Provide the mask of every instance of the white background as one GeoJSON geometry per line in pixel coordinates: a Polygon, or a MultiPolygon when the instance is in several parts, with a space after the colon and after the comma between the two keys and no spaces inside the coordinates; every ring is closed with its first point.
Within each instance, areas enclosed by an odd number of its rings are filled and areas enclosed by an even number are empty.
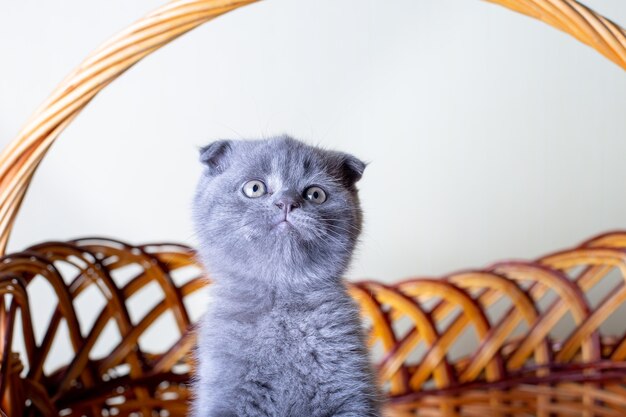
{"type": "MultiPolygon", "coordinates": [[[[199,169],[197,147],[219,138],[256,138],[285,132],[312,143],[348,151],[370,162],[360,186],[365,217],[365,233],[348,277],[392,281],[418,275],[439,275],[462,268],[479,267],[501,258],[530,258],[571,245],[600,232],[626,227],[626,79],[625,72],[590,48],[544,24],[486,2],[462,0],[306,0],[270,0],[238,10],[205,25],[145,59],[104,90],[61,136],[39,169],[20,213],[9,248],[14,251],[44,240],[103,235],[133,242],[172,241],[195,244],[188,210],[199,169]]],[[[0,6],[0,145],[6,144],[63,77],[102,41],[161,4],[161,0],[49,1],[4,1],[0,6]]],[[[626,25],[626,1],[589,0],[586,4],[626,25]]]]}

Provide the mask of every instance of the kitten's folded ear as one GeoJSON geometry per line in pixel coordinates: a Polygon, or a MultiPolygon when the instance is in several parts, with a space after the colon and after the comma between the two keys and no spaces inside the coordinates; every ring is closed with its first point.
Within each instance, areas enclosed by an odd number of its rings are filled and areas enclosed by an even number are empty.
{"type": "Polygon", "coordinates": [[[367,164],[354,156],[349,154],[340,153],[340,159],[341,163],[340,168],[342,179],[347,187],[350,187],[360,180],[363,174],[365,168],[367,164]]]}
{"type": "Polygon", "coordinates": [[[209,175],[216,175],[221,173],[228,167],[233,145],[230,140],[219,140],[201,148],[200,149],[200,161],[207,166],[209,175]]]}

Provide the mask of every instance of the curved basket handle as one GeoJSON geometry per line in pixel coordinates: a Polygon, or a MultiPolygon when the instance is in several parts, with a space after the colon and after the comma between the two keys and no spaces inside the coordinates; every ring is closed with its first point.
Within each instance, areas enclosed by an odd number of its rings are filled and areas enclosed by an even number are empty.
{"type": "MultiPolygon", "coordinates": [[[[98,92],[129,68],[146,56],[178,37],[200,25],[222,14],[257,1],[253,0],[176,0],[158,9],[115,36],[99,48],[65,79],[34,114],[17,136],[0,155],[0,255],[4,254],[7,242],[20,206],[35,170],[56,138],[98,92]]],[[[571,35],[594,48],[617,64],[626,69],[626,31],[620,27],[574,0],[486,0],[541,20],[571,35]]]]}

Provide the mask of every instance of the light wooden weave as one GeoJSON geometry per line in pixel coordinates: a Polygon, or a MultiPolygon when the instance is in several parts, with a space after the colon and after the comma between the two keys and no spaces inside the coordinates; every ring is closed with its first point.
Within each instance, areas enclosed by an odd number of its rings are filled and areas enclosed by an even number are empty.
{"type": "MultiPolygon", "coordinates": [[[[178,0],[165,5],[118,34],[99,48],[65,79],[35,113],[17,136],[0,155],[0,254],[3,254],[17,213],[36,168],[57,137],[91,100],[102,89],[135,63],[179,36],[220,15],[256,1],[252,0],[178,0]]],[[[574,0],[488,0],[541,20],[571,35],[594,48],[620,66],[626,69],[626,33],[623,29],[574,0]]]]}
{"type": "MultiPolygon", "coordinates": [[[[350,292],[360,304],[380,382],[389,399],[388,416],[538,416],[553,417],[626,415],[626,326],[623,322],[626,309],[626,232],[616,232],[595,238],[577,247],[530,261],[507,261],[479,270],[466,271],[435,279],[417,278],[391,285],[370,281],[349,284],[350,292]]],[[[133,246],[108,239],[92,238],[66,242],[48,242],[0,259],[0,391],[1,405],[11,416],[46,415],[78,416],[185,415],[189,398],[188,382],[193,366],[190,353],[195,339],[186,299],[206,284],[189,248],[172,244],[133,246]],[[36,279],[50,284],[55,302],[51,317],[34,324],[32,320],[42,308],[27,297],[36,279]],[[149,349],[142,342],[151,329],[164,332],[163,317],[170,317],[174,343],[149,349]],[[91,289],[106,301],[89,326],[85,322],[79,300],[91,289]],[[60,339],[73,353],[68,361],[45,371],[54,343],[60,339]],[[145,291],[152,287],[151,304],[139,314],[132,314],[145,291]],[[106,338],[116,340],[107,350],[96,353],[96,346],[106,338]],[[21,356],[17,355],[16,335],[25,340],[21,356]],[[43,335],[37,338],[34,325],[43,326],[43,335]],[[112,325],[117,337],[104,329],[112,325]]]]}

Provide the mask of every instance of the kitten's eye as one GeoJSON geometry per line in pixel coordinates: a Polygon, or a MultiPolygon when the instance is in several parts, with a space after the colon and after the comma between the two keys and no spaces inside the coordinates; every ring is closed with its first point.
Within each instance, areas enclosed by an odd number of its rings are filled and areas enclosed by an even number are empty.
{"type": "Polygon", "coordinates": [[[327,198],[325,191],[319,187],[315,186],[311,186],[305,190],[304,195],[305,199],[317,204],[321,204],[325,202],[327,198]]]}
{"type": "Polygon", "coordinates": [[[245,195],[250,198],[257,198],[262,196],[267,193],[266,185],[262,181],[256,180],[250,180],[244,184],[242,190],[245,195]]]}

